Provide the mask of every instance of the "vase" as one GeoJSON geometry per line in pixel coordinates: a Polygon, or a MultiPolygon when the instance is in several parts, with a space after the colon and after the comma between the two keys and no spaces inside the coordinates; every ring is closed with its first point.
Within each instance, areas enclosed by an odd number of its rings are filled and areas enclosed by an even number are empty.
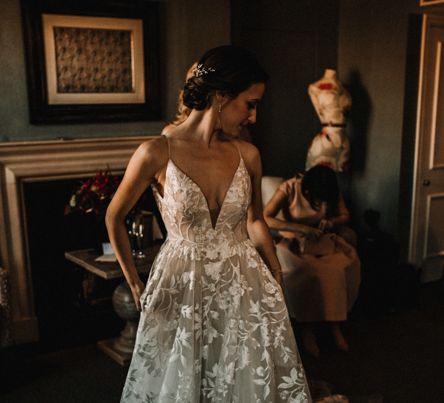
{"type": "Polygon", "coordinates": [[[126,321],[125,326],[120,335],[114,342],[114,348],[122,353],[131,355],[133,351],[136,337],[137,329],[140,313],[137,309],[129,286],[125,280],[114,291],[112,300],[114,308],[120,318],[126,321]]]}

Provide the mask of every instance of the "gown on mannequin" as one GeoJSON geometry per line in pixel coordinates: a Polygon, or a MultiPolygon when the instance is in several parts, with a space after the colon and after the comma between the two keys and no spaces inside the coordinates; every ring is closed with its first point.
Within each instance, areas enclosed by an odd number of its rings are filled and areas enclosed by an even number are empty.
{"type": "Polygon", "coordinates": [[[306,170],[318,164],[326,165],[339,172],[346,170],[349,159],[350,148],[350,144],[345,132],[346,114],[351,106],[351,96],[338,79],[335,71],[331,69],[326,69],[323,77],[314,83],[309,85],[308,91],[312,102],[318,116],[323,127],[320,133],[315,136],[311,142],[307,156],[306,166],[306,170]]]}
{"type": "Polygon", "coordinates": [[[209,402],[242,403],[273,402],[311,402],[303,367],[298,352],[281,289],[248,238],[246,227],[246,214],[251,198],[251,181],[242,156],[214,226],[205,196],[197,184],[169,158],[163,197],[153,185],[155,197],[168,231],[168,236],[153,264],[147,286],[141,297],[142,309],[134,352],[122,396],[122,402],[179,402],[184,403],[209,402]]]}

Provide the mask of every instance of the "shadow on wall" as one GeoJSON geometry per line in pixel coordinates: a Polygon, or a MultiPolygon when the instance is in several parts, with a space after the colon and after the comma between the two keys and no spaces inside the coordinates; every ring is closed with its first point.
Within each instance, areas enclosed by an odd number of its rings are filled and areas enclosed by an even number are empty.
{"type": "Polygon", "coordinates": [[[352,100],[352,105],[349,117],[350,127],[349,133],[351,145],[350,167],[352,173],[361,173],[365,171],[367,152],[367,141],[369,126],[372,110],[372,103],[369,95],[366,89],[362,83],[360,72],[353,70],[350,74],[345,86],[350,93],[352,100]]]}
{"type": "Polygon", "coordinates": [[[353,315],[363,315],[367,317],[376,317],[380,315],[417,307],[419,300],[420,277],[421,273],[419,269],[400,260],[400,246],[392,234],[384,231],[380,228],[381,212],[369,209],[363,213],[363,227],[359,234],[358,245],[358,253],[361,260],[361,284],[358,299],[353,309],[353,315]]]}

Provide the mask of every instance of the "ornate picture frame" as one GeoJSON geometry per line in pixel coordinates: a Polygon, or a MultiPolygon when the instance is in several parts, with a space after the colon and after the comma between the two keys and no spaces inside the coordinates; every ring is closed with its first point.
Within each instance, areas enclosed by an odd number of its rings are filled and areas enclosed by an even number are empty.
{"type": "Polygon", "coordinates": [[[157,4],[151,2],[129,1],[89,1],[71,2],[62,2],[22,0],[30,117],[31,124],[48,124],[149,120],[160,120],[159,56],[157,4]]]}
{"type": "Polygon", "coordinates": [[[444,0],[420,0],[420,6],[426,6],[431,5],[444,4],[444,0]]]}

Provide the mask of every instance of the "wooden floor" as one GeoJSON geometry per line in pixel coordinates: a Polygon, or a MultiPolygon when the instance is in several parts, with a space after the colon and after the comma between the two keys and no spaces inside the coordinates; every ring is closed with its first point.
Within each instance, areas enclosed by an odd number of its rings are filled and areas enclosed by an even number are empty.
{"type": "MultiPolygon", "coordinates": [[[[330,383],[334,392],[349,395],[351,402],[396,403],[436,403],[444,401],[444,383],[442,379],[444,364],[444,286],[442,282],[421,286],[419,302],[414,307],[402,308],[395,312],[371,316],[358,315],[346,325],[344,330],[352,350],[348,353],[342,353],[335,350],[327,338],[323,339],[323,349],[320,357],[316,359],[301,353],[309,379],[330,383]]],[[[75,402],[107,403],[118,402],[127,371],[99,351],[94,344],[90,344],[52,352],[41,352],[35,345],[0,350],[0,402],[64,403],[75,402]]]]}
{"type": "Polygon", "coordinates": [[[351,348],[350,352],[344,353],[335,350],[327,340],[324,341],[324,350],[317,360],[303,353],[304,364],[309,377],[313,379],[326,381],[332,385],[335,392],[344,394],[350,397],[352,402],[417,403],[436,403],[444,401],[444,383],[441,376],[444,366],[444,286],[442,282],[421,286],[418,304],[414,307],[401,309],[396,312],[378,315],[372,318],[359,316],[349,321],[344,329],[351,348]],[[365,399],[373,396],[373,400],[365,399]]]}

